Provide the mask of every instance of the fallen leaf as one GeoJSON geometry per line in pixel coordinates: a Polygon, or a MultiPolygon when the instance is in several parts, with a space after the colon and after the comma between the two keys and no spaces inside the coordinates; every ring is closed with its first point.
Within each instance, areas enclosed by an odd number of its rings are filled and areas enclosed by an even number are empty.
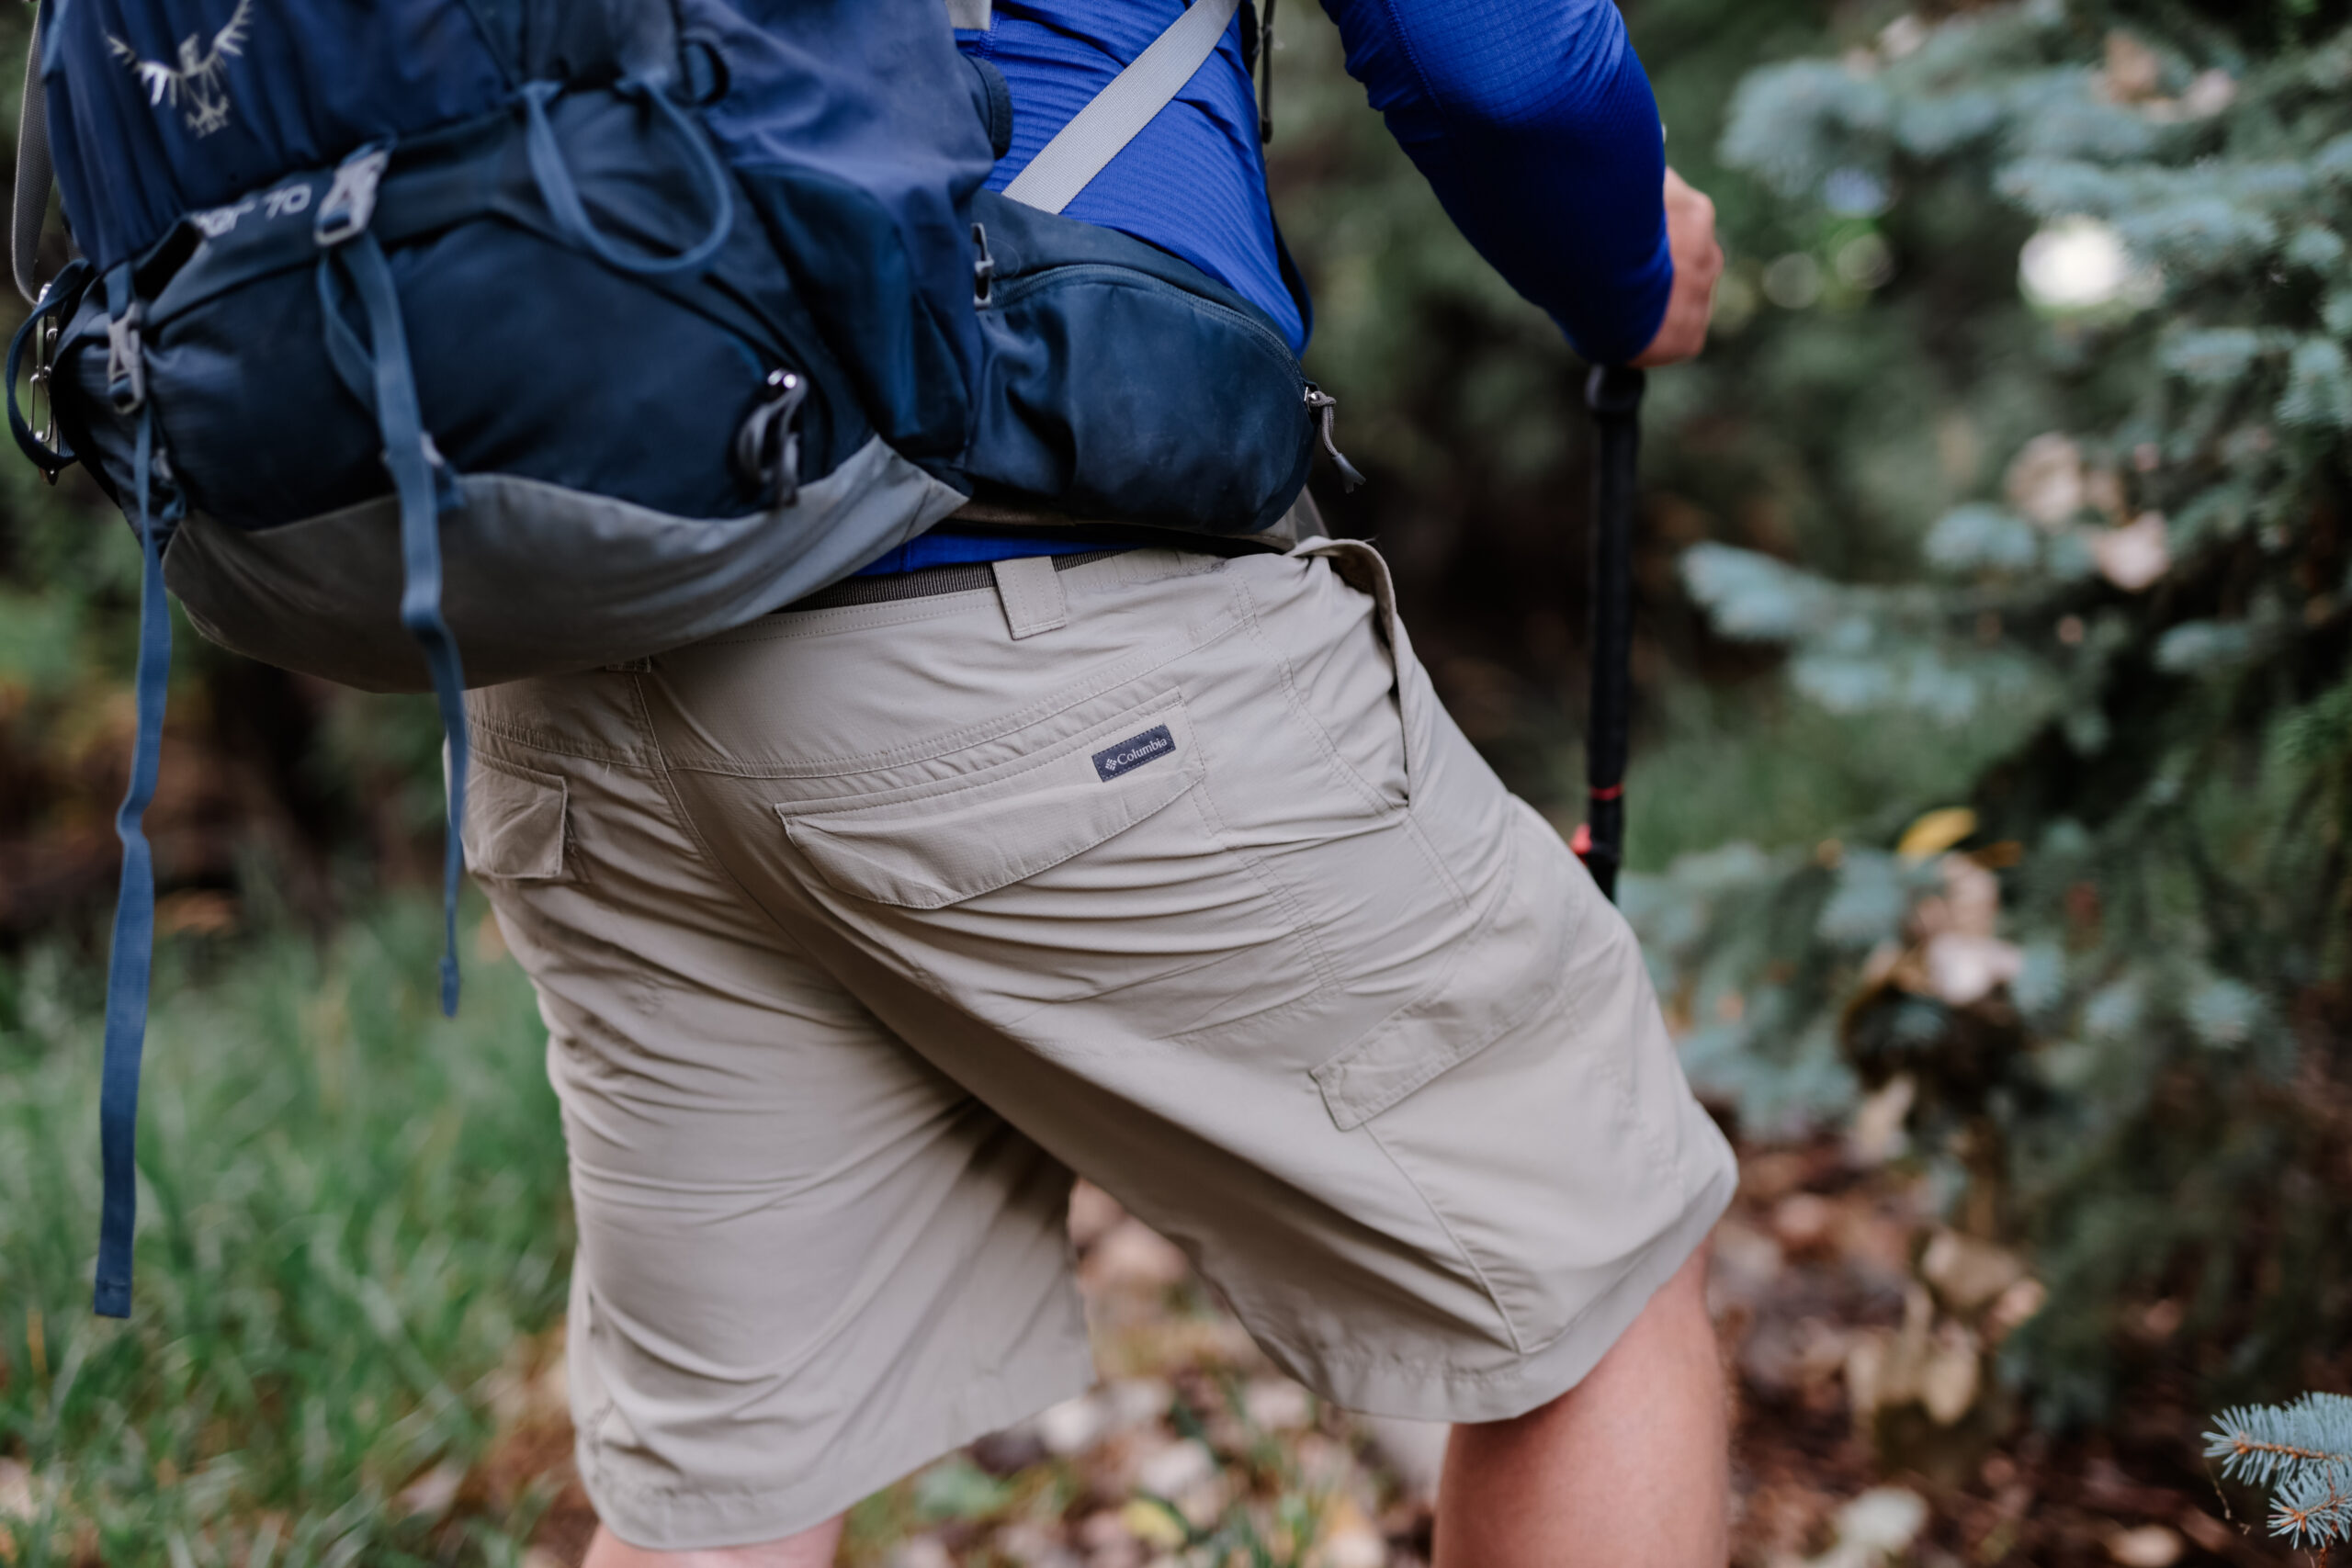
{"type": "Polygon", "coordinates": [[[2153,50],[2130,33],[2116,28],[2106,35],[2104,68],[2100,73],[2100,86],[2105,96],[2116,103],[2131,103],[2154,96],[2161,82],[2162,62],[2153,50]]]}
{"type": "Polygon", "coordinates": [[[34,1517],[37,1507],[30,1470],[22,1461],[0,1458],[0,1519],[12,1518],[28,1519],[34,1517]]]}
{"type": "Polygon", "coordinates": [[[1895,849],[1899,857],[1922,863],[1951,848],[1977,830],[1978,819],[1974,810],[1962,806],[1928,811],[1913,821],[1901,837],[1895,849]]]}
{"type": "Polygon", "coordinates": [[[1217,1467],[1215,1456],[1205,1445],[1195,1439],[1183,1439],[1159,1450],[1148,1458],[1136,1470],[1136,1483],[1139,1489],[1163,1498],[1178,1499],[1216,1473],[1217,1467]]]}
{"type": "Polygon", "coordinates": [[[1996,1299],[2024,1277],[2027,1266],[2020,1257],[1995,1245],[1943,1228],[1933,1235],[1920,1258],[1920,1272],[1948,1307],[1958,1313],[1972,1313],[1996,1299]]]}
{"type": "Polygon", "coordinates": [[[2168,571],[2171,562],[2167,527],[2163,514],[2147,511],[2127,525],[2089,532],[2088,546],[2099,572],[2111,583],[2128,592],[2137,592],[2154,584],[2168,571]]]}
{"type": "Polygon", "coordinates": [[[437,1517],[446,1512],[455,1500],[466,1478],[466,1467],[453,1462],[445,1462],[432,1468],[410,1483],[395,1498],[396,1506],[408,1515],[437,1517]]]}
{"type": "Polygon", "coordinates": [[[2152,1524],[2111,1532],[2105,1542],[2109,1558],[2124,1568],[2169,1568],[2182,1557],[2186,1544],[2179,1534],[2165,1525],[2152,1524]]]}
{"type": "Polygon", "coordinates": [[[1190,1263],[1180,1249],[1136,1219],[1127,1219],[1114,1225],[1090,1251],[1081,1269],[1089,1282],[1097,1286],[1150,1290],[1163,1289],[1182,1281],[1190,1273],[1190,1263]]]}
{"type": "Polygon", "coordinates": [[[2009,466],[2003,481],[2006,493],[2012,505],[2030,521],[2051,531],[2064,525],[2085,506],[2086,481],[2079,446],[2069,436],[2049,432],[2028,442],[2009,466]]]}
{"type": "Polygon", "coordinates": [[[1922,952],[1930,988],[1938,998],[1951,1007],[1966,1007],[1982,999],[1997,987],[2015,979],[2022,969],[2022,950],[2016,945],[1995,938],[1947,932],[1932,938],[1922,952]]]}
{"type": "Polygon", "coordinates": [[[888,1561],[890,1568],[954,1568],[954,1558],[944,1544],[933,1537],[918,1537],[901,1543],[894,1550],[888,1561]]]}
{"type": "Polygon", "coordinates": [[[1919,1399],[1932,1419],[1947,1427],[1957,1424],[1973,1407],[1981,1384],[1981,1360],[1975,1341],[1963,1326],[1947,1322],[1939,1332],[1919,1375],[1919,1399]]]}
{"type": "Polygon", "coordinates": [[[1838,1218],[1838,1207],[1828,1199],[1812,1192],[1797,1192],[1784,1199],[1773,1207],[1770,1222],[1775,1237],[1789,1253],[1800,1255],[1826,1248],[1834,1232],[1838,1218]]]}
{"type": "Polygon", "coordinates": [[[1172,1551],[1182,1546],[1190,1535],[1185,1524],[1160,1503],[1148,1499],[1138,1498],[1127,1503],[1119,1514],[1120,1523],[1129,1534],[1149,1545],[1167,1551],[1172,1551]]]}
{"type": "Polygon", "coordinates": [[[1313,1397],[1306,1388],[1286,1379],[1269,1378],[1251,1381],[1244,1390],[1242,1402],[1248,1419],[1261,1428],[1272,1431],[1284,1431],[1306,1427],[1313,1419],[1313,1397]]]}
{"type": "Polygon", "coordinates": [[[1899,1074],[1869,1096],[1856,1108],[1848,1134],[1848,1145],[1852,1161],[1860,1166],[1881,1165],[1898,1156],[1906,1145],[1905,1125],[1916,1098],[1917,1083],[1909,1074],[1899,1074]]]}

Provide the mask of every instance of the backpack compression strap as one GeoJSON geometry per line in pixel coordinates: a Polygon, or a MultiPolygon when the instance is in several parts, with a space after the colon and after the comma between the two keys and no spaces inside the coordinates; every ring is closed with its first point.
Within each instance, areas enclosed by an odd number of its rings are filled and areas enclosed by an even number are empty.
{"type": "Polygon", "coordinates": [[[1239,0],[1194,0],[1191,6],[1058,132],[1004,189],[1004,196],[1046,211],[1058,213],[1184,88],[1210,57],[1238,8],[1239,0]]]}

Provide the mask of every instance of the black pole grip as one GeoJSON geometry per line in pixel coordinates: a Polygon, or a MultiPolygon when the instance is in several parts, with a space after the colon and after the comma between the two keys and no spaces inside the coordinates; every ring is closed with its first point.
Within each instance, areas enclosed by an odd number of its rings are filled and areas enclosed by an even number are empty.
{"type": "Polygon", "coordinates": [[[1643,370],[1624,367],[1595,367],[1585,390],[1597,434],[1590,609],[1590,693],[1587,750],[1589,797],[1585,856],[1588,868],[1602,893],[1613,901],[1623,849],[1624,816],[1623,784],[1627,761],[1631,694],[1632,547],[1636,510],[1640,406],[1646,380],[1643,370]]]}

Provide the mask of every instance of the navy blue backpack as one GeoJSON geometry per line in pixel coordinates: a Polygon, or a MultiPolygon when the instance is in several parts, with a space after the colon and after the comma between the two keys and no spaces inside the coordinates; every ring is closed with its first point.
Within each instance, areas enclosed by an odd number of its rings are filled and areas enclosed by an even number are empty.
{"type": "Polygon", "coordinates": [[[1238,0],[1198,0],[1000,196],[981,187],[1010,137],[1010,96],[991,67],[959,54],[939,0],[43,0],[28,77],[16,209],[16,276],[27,293],[52,166],[77,256],[41,289],[8,355],[10,426],[49,476],[81,459],[131,521],[144,558],[136,756],[119,824],[126,852],[112,953],[100,1123],[105,1190],[96,1310],[129,1314],[136,1097],[153,936],[153,870],[140,822],[154,784],[169,650],[168,587],[208,638],[269,662],[371,690],[434,692],[451,749],[443,1006],[454,1010],[467,686],[631,661],[728,628],[809,594],[965,507],[1225,537],[1237,548],[1266,535],[1302,490],[1323,399],[1263,312],[1182,260],[1057,212],[1207,59],[1238,0]],[[51,428],[31,431],[15,396],[27,365],[50,395],[51,428]]]}

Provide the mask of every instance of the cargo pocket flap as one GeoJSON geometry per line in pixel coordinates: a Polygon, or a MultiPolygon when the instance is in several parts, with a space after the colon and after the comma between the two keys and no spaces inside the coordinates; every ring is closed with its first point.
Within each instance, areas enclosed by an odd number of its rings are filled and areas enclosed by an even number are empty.
{"type": "MultiPolygon", "coordinates": [[[[1474,931],[1461,942],[1453,964],[1432,985],[1367,1035],[1311,1072],[1336,1125],[1343,1131],[1357,1128],[1504,1036],[1551,1002],[1567,978],[1585,906],[1544,900],[1541,891],[1553,884],[1531,874],[1530,850],[1521,849],[1506,884],[1474,931]]],[[[1537,818],[1537,830],[1554,840],[1550,849],[1557,852],[1556,836],[1537,818]]]]}
{"type": "Polygon", "coordinates": [[[563,777],[478,755],[470,773],[461,839],[468,868],[478,876],[510,880],[558,880],[563,877],[568,794],[563,777]]]}
{"type": "Polygon", "coordinates": [[[1198,775],[1182,737],[1181,714],[1155,715],[1161,722],[1102,752],[1077,750],[1015,779],[880,808],[798,816],[790,806],[777,807],[790,840],[835,889],[866,899],[914,909],[937,909],[1017,883],[1091,849],[1159,812],[1192,788],[1198,775]],[[1149,750],[1164,744],[1170,755],[1149,767],[1148,758],[1124,763],[1120,745],[1149,750]]]}

